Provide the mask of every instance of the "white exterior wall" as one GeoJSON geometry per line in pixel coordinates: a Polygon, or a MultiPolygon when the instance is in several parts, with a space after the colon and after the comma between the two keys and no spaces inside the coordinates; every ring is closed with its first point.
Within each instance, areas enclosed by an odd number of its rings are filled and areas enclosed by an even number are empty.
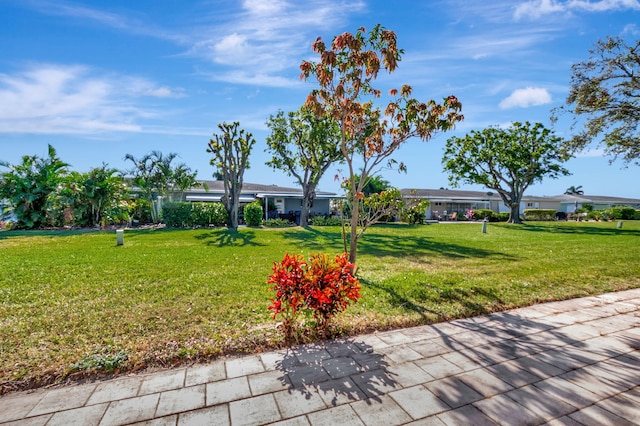
{"type": "MultiPolygon", "coordinates": [[[[302,198],[294,198],[274,197],[269,200],[274,200],[283,199],[283,207],[280,213],[287,214],[290,212],[302,211],[302,198]]],[[[330,213],[330,199],[324,198],[316,199],[313,201],[313,205],[309,212],[312,214],[316,214],[325,215],[330,213]]]]}

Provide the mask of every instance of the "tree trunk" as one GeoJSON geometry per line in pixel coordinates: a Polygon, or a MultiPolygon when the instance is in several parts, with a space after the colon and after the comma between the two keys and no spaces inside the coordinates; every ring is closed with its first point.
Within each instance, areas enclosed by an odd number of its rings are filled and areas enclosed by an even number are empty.
{"type": "Polygon", "coordinates": [[[358,226],[359,206],[360,200],[356,197],[354,197],[353,202],[351,213],[350,245],[349,261],[354,264],[356,263],[357,253],[357,248],[358,226]]]}
{"type": "Polygon", "coordinates": [[[300,221],[299,225],[302,227],[307,227],[308,225],[310,209],[313,203],[315,196],[315,185],[307,184],[303,189],[303,198],[301,210],[300,221]]]}
{"type": "Polygon", "coordinates": [[[510,217],[508,221],[509,223],[520,224],[522,223],[520,219],[520,213],[519,215],[520,207],[520,202],[513,202],[510,207],[510,217]]]}
{"type": "Polygon", "coordinates": [[[309,212],[310,208],[309,203],[308,203],[306,198],[303,198],[303,201],[301,209],[300,221],[299,225],[302,227],[306,227],[308,226],[309,212]]]}
{"type": "Polygon", "coordinates": [[[225,205],[227,209],[229,223],[227,227],[236,231],[238,227],[238,207],[239,197],[237,194],[237,189],[231,184],[228,190],[228,195],[226,195],[225,205]]]}
{"type": "Polygon", "coordinates": [[[228,211],[229,217],[229,228],[235,230],[237,230],[238,226],[238,204],[232,201],[230,206],[229,207],[228,211]]]}

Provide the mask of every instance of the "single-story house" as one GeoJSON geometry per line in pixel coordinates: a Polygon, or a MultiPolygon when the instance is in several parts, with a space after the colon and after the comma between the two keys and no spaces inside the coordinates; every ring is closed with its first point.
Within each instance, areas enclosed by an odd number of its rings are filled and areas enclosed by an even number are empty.
{"type": "MultiPolygon", "coordinates": [[[[266,218],[285,217],[292,220],[298,220],[300,215],[302,205],[303,195],[301,188],[292,188],[244,182],[241,190],[240,199],[241,206],[259,199],[263,205],[266,218]],[[276,209],[270,211],[269,207],[270,203],[276,209]]],[[[194,202],[220,202],[224,194],[224,181],[201,181],[204,185],[198,188],[192,188],[185,192],[185,201],[194,202]]],[[[321,191],[317,191],[310,211],[310,215],[331,215],[331,199],[340,198],[336,193],[321,191]]]]}
{"type": "MultiPolygon", "coordinates": [[[[438,218],[447,219],[454,213],[458,215],[464,215],[467,210],[489,209],[495,212],[508,212],[509,210],[503,203],[499,195],[491,191],[476,191],[441,189],[401,189],[404,198],[408,200],[420,200],[425,199],[431,202],[426,214],[428,219],[434,219],[438,218]]],[[[522,198],[520,208],[521,215],[527,209],[552,209],[560,212],[571,213],[587,204],[591,205],[594,210],[601,210],[608,207],[624,205],[640,209],[640,199],[605,196],[573,195],[564,194],[555,196],[529,196],[525,194],[522,198]]]]}
{"type": "Polygon", "coordinates": [[[573,213],[576,209],[581,208],[588,204],[595,210],[601,210],[613,206],[628,206],[636,209],[640,209],[640,200],[628,198],[607,196],[575,195],[565,194],[558,196],[560,203],[560,208],[557,210],[567,213],[573,213]]]}

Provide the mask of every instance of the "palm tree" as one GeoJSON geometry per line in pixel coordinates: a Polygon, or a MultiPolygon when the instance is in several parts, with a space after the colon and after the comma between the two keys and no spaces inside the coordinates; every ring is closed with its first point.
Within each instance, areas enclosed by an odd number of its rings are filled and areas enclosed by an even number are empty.
{"type": "Polygon", "coordinates": [[[584,195],[584,190],[583,192],[582,187],[581,185],[579,186],[571,186],[568,188],[567,189],[564,194],[569,195],[584,195]]]}
{"type": "MultiPolygon", "coordinates": [[[[382,192],[391,188],[390,182],[378,175],[371,175],[373,176],[368,176],[367,181],[362,188],[363,196],[369,196],[373,194],[377,194],[382,192]]],[[[354,177],[356,181],[356,186],[357,186],[361,176],[355,173],[354,177]]]]}

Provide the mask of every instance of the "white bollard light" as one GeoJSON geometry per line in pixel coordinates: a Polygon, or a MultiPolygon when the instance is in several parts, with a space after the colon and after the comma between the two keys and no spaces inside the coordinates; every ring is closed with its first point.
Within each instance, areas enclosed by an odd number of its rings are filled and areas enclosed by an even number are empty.
{"type": "Polygon", "coordinates": [[[119,229],[117,230],[116,231],[116,238],[117,244],[118,246],[122,246],[124,243],[124,231],[123,229],[119,229]]]}
{"type": "Polygon", "coordinates": [[[486,234],[487,230],[487,223],[488,223],[487,219],[485,219],[483,220],[482,229],[482,233],[485,234],[486,234]]]}

